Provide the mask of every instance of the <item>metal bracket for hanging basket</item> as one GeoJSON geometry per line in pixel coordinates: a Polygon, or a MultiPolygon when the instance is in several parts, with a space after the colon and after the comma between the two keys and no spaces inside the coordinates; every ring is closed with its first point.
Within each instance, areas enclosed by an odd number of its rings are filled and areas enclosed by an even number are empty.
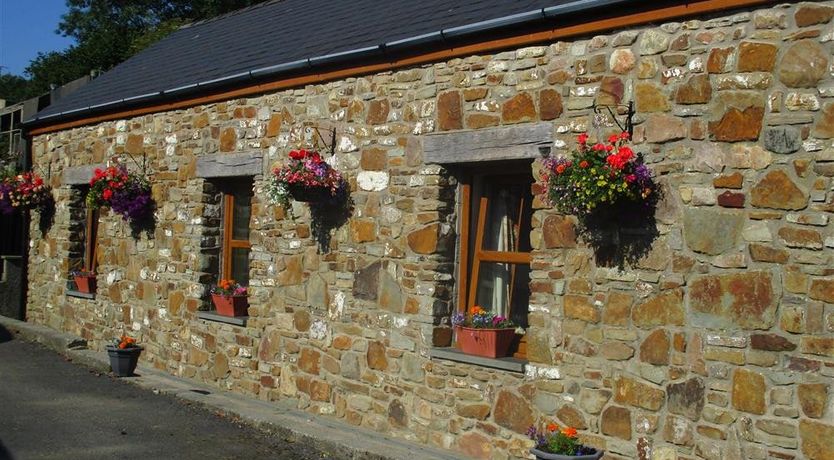
{"type": "Polygon", "coordinates": [[[628,132],[630,138],[633,137],[633,117],[635,114],[634,105],[634,101],[630,101],[626,104],[597,105],[596,102],[592,107],[594,114],[594,125],[597,127],[601,126],[602,122],[598,117],[605,116],[606,120],[610,119],[622,132],[628,132]],[[615,113],[615,109],[618,113],[620,108],[626,108],[626,113],[622,115],[615,113]],[[624,122],[621,124],[617,117],[620,116],[625,116],[624,122]]]}

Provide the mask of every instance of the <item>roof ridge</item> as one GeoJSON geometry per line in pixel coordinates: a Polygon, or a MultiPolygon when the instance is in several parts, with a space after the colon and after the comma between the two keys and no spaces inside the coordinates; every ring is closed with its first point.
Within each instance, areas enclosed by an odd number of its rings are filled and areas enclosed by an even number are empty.
{"type": "Polygon", "coordinates": [[[195,26],[203,25],[209,23],[246,12],[255,9],[271,5],[282,1],[284,0],[267,0],[260,3],[255,4],[216,16],[184,24],[179,27],[178,30],[186,29],[195,26]]]}

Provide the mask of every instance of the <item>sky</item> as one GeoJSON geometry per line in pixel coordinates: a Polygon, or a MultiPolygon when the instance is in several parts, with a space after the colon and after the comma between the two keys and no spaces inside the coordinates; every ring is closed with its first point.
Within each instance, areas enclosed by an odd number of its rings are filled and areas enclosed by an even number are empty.
{"type": "Polygon", "coordinates": [[[23,76],[24,70],[32,59],[36,57],[39,52],[57,51],[65,49],[72,44],[73,40],[55,33],[60,17],[67,9],[64,0],[0,0],[0,73],[5,74],[9,73],[23,76]]]}

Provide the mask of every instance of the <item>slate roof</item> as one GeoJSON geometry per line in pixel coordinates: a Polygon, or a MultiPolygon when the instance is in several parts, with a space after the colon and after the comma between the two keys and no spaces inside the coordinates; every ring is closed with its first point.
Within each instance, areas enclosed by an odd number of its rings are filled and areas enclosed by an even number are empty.
{"type": "MultiPolygon", "coordinates": [[[[186,26],[110,70],[80,89],[37,114],[38,124],[131,107],[199,93],[222,83],[228,86],[231,80],[211,81],[239,75],[238,85],[250,78],[250,71],[277,66],[280,71],[284,64],[371,47],[367,52],[382,55],[378,45],[389,44],[388,50],[396,49],[398,41],[430,34],[455,36],[455,28],[514,15],[524,18],[531,16],[522,13],[540,12],[549,6],[561,11],[596,7],[625,2],[621,0],[273,0],[209,20],[186,26]]],[[[346,55],[347,64],[362,64],[363,54],[346,55]]],[[[419,42],[411,41],[413,46],[419,46],[419,42]]]]}

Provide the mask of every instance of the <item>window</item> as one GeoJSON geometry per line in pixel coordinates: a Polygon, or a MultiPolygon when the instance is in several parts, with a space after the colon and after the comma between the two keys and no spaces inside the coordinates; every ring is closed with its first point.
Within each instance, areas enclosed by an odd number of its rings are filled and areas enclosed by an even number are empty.
{"type": "Polygon", "coordinates": [[[251,213],[252,183],[250,179],[226,183],[222,188],[222,210],[223,214],[222,227],[222,236],[221,269],[220,278],[234,280],[242,285],[249,285],[249,256],[251,245],[249,241],[249,225],[251,213]]]}
{"type": "MultiPolygon", "coordinates": [[[[98,209],[88,209],[85,200],[89,187],[85,186],[72,187],[69,205],[70,219],[69,233],[70,233],[68,257],[68,269],[96,273],[98,259],[98,237],[99,217],[100,213],[98,209]]],[[[68,285],[68,291],[73,291],[74,283],[68,285]]]]}
{"type": "MultiPolygon", "coordinates": [[[[486,310],[507,316],[523,328],[528,327],[527,316],[530,294],[529,290],[531,253],[530,236],[533,197],[531,191],[533,179],[529,171],[529,164],[525,163],[522,169],[515,167],[505,167],[475,172],[461,179],[460,210],[460,237],[458,304],[462,311],[476,305],[486,310]]],[[[515,353],[515,357],[524,357],[526,347],[523,337],[515,353]]]]}

